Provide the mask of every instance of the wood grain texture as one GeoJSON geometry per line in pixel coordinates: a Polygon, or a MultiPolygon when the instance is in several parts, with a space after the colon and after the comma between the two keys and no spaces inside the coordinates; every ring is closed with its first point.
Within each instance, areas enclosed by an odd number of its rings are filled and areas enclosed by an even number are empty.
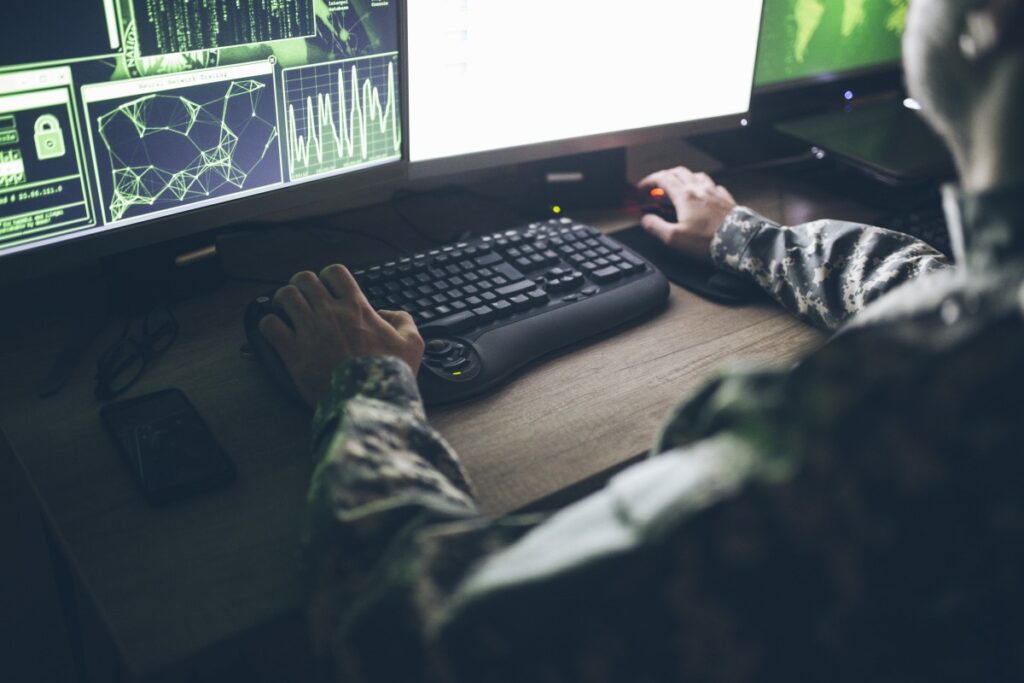
{"type": "MultiPolygon", "coordinates": [[[[154,363],[127,397],[171,387],[183,389],[238,466],[238,482],[223,491],[161,509],[147,506],[101,425],[92,385],[96,357],[120,331],[122,323],[111,321],[89,349],[67,387],[55,397],[40,401],[32,392],[67,335],[80,299],[102,295],[97,283],[84,279],[53,284],[48,291],[12,292],[14,313],[0,324],[0,425],[25,469],[49,523],[112,635],[130,676],[144,677],[192,659],[259,626],[297,614],[303,603],[300,538],[309,473],[309,414],[282,397],[257,365],[241,356],[243,306],[266,285],[234,283],[175,307],[182,331],[174,348],[154,363]]],[[[660,315],[530,366],[502,389],[466,404],[430,411],[434,423],[463,456],[487,513],[499,516],[612,467],[647,450],[666,411],[725,364],[742,361],[786,367],[823,337],[769,304],[737,309],[714,305],[673,286],[670,303],[660,315]]],[[[785,194],[754,181],[743,199],[767,212],[786,204],[785,194]]],[[[636,219],[631,215],[601,222],[606,229],[636,219]]]]}

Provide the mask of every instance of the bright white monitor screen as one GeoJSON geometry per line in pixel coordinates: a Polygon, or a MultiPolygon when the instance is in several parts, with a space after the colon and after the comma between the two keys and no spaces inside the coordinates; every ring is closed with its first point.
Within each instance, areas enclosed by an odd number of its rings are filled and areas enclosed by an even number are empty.
{"type": "Polygon", "coordinates": [[[475,0],[421,0],[408,3],[409,139],[412,163],[546,142],[743,114],[749,109],[762,9],[762,0],[475,0]]]}

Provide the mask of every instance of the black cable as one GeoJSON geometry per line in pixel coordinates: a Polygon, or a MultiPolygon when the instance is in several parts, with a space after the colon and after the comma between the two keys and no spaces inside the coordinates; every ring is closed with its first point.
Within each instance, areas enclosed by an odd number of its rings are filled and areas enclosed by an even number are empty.
{"type": "Polygon", "coordinates": [[[411,255],[413,252],[390,241],[382,237],[361,231],[344,228],[328,228],[324,229],[334,232],[362,237],[369,240],[377,242],[404,256],[411,255]]]}
{"type": "Polygon", "coordinates": [[[234,276],[225,274],[225,280],[229,282],[258,284],[276,287],[279,288],[288,284],[288,281],[267,279],[242,276],[234,276]]]}
{"type": "MultiPolygon", "coordinates": [[[[438,246],[447,244],[453,241],[458,241],[460,236],[446,238],[442,238],[432,235],[422,228],[399,207],[398,203],[406,199],[415,198],[429,193],[405,189],[399,189],[394,192],[389,200],[388,205],[404,224],[408,226],[415,234],[430,243],[438,246]]],[[[444,187],[432,192],[441,192],[450,191],[450,187],[444,187]]]]}
{"type": "Polygon", "coordinates": [[[399,189],[392,194],[389,204],[395,213],[413,232],[426,241],[436,245],[443,245],[466,239],[473,234],[469,230],[453,236],[439,237],[431,234],[422,228],[416,221],[409,217],[399,205],[401,201],[423,196],[447,193],[452,194],[464,194],[513,213],[519,218],[525,222],[531,214],[521,208],[501,199],[487,195],[481,192],[465,186],[455,185],[446,185],[441,187],[422,191],[407,189],[399,189]]]}

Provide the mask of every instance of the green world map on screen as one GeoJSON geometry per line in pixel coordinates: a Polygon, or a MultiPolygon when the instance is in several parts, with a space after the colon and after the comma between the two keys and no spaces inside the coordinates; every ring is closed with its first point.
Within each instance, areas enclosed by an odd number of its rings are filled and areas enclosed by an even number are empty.
{"type": "Polygon", "coordinates": [[[908,0],[766,0],[764,21],[759,50],[756,84],[760,86],[810,78],[823,74],[848,71],[896,61],[901,55],[900,41],[905,26],[908,0]]]}

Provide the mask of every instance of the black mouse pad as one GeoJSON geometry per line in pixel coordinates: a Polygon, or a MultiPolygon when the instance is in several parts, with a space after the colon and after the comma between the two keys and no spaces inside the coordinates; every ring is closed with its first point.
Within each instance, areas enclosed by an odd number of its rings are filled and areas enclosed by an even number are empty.
{"type": "Polygon", "coordinates": [[[687,257],[672,249],[650,234],[640,224],[609,235],[643,256],[664,273],[668,280],[716,303],[735,305],[745,304],[762,299],[765,295],[754,282],[720,270],[712,264],[701,262],[687,257]]]}

